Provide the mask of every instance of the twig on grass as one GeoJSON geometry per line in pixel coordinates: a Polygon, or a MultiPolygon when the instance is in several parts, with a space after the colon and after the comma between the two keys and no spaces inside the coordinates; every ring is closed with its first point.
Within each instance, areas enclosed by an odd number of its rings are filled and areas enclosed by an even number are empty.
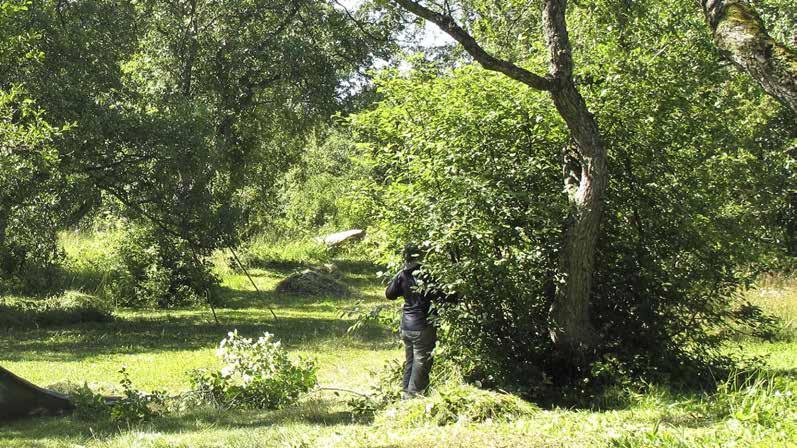
{"type": "Polygon", "coordinates": [[[319,387],[314,390],[315,391],[326,391],[345,392],[360,396],[366,398],[371,398],[371,395],[366,394],[348,389],[333,387],[319,387]]]}

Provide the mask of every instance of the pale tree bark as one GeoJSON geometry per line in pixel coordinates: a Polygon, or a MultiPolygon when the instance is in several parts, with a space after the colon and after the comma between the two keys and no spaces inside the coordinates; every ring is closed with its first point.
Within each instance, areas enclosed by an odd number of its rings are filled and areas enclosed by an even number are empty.
{"type": "MultiPolygon", "coordinates": [[[[566,188],[572,211],[571,221],[568,227],[562,261],[568,277],[563,289],[559,288],[551,310],[551,336],[555,342],[571,351],[580,351],[594,345],[598,338],[591,323],[589,310],[596,248],[602,209],[602,197],[608,182],[608,171],[605,158],[605,150],[597,123],[575,85],[572,76],[573,66],[571,49],[566,24],[566,0],[545,0],[542,16],[543,32],[551,57],[549,72],[558,85],[551,93],[556,108],[566,123],[575,142],[575,158],[580,167],[579,181],[576,188],[566,188]]],[[[571,182],[569,173],[565,173],[566,186],[571,182]]]]}
{"type": "Polygon", "coordinates": [[[715,43],[721,54],[739,68],[748,73],[759,83],[766,92],[797,113],[797,52],[770,37],[760,17],[752,6],[744,0],[700,0],[700,4],[713,34],[715,43]]]}
{"type": "Polygon", "coordinates": [[[420,17],[435,24],[461,44],[466,51],[486,69],[499,72],[534,89],[549,92],[557,110],[565,122],[575,143],[571,156],[576,161],[577,169],[572,174],[565,163],[565,183],[573,188],[567,188],[571,211],[562,258],[562,266],[567,276],[565,283],[557,288],[551,312],[550,333],[558,349],[569,352],[581,352],[595,345],[598,339],[590,318],[590,305],[596,246],[602,209],[602,197],[609,180],[605,157],[605,150],[597,124],[573,80],[573,62],[566,24],[566,0],[545,0],[542,13],[543,32],[550,55],[549,74],[541,76],[508,61],[499,59],[490,54],[450,16],[430,9],[414,0],[394,0],[398,5],[420,17]]]}

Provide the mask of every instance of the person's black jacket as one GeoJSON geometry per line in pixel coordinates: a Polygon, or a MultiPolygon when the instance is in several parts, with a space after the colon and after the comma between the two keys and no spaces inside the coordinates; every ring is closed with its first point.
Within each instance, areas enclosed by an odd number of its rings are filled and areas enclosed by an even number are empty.
{"type": "Polygon", "coordinates": [[[430,325],[429,317],[432,300],[445,300],[449,299],[445,294],[432,292],[426,289],[430,279],[425,273],[416,277],[419,273],[420,267],[419,263],[409,263],[404,266],[398,274],[390,281],[384,295],[390,300],[394,300],[400,297],[404,297],[403,309],[400,328],[404,330],[413,331],[422,330],[430,325]]]}

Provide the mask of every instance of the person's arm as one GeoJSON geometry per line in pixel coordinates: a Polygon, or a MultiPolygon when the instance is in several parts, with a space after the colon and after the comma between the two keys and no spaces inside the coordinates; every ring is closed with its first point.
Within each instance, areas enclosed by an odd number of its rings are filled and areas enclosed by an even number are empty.
{"type": "Polygon", "coordinates": [[[396,300],[400,296],[404,295],[403,285],[404,283],[404,278],[403,271],[400,271],[390,282],[386,288],[385,295],[388,300],[396,300]]]}

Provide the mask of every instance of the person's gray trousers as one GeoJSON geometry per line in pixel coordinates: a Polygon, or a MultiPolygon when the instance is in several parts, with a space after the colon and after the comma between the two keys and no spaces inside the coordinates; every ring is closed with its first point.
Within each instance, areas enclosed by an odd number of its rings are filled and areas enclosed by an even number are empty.
{"type": "Polygon", "coordinates": [[[403,389],[406,395],[410,397],[416,395],[423,393],[429,384],[429,376],[432,364],[432,358],[431,354],[436,344],[436,328],[430,325],[422,330],[401,330],[401,337],[405,347],[405,358],[403,382],[403,389]]]}

